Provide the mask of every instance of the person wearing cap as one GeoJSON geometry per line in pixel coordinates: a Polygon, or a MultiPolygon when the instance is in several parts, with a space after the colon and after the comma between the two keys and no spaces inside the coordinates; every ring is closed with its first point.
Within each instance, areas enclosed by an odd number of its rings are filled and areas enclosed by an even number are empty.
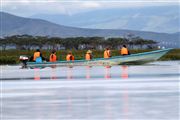
{"type": "Polygon", "coordinates": [[[71,51],[69,51],[66,57],[66,60],[69,61],[74,61],[75,58],[74,57],[71,51]]]}
{"type": "Polygon", "coordinates": [[[92,58],[92,52],[93,51],[89,50],[86,52],[85,59],[87,60],[91,60],[92,58]]]}
{"type": "Polygon", "coordinates": [[[57,60],[56,51],[54,50],[53,49],[49,59],[50,62],[56,62],[57,60]]]}
{"type": "Polygon", "coordinates": [[[111,56],[111,52],[109,48],[106,48],[104,52],[104,58],[110,58],[111,56]]]}

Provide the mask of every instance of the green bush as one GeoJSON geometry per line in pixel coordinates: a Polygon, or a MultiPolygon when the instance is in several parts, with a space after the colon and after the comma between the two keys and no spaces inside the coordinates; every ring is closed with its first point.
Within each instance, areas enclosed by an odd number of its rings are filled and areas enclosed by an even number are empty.
{"type": "Polygon", "coordinates": [[[16,57],[10,57],[12,56],[8,57],[7,56],[5,57],[0,57],[0,64],[17,64],[18,62],[16,57]]]}

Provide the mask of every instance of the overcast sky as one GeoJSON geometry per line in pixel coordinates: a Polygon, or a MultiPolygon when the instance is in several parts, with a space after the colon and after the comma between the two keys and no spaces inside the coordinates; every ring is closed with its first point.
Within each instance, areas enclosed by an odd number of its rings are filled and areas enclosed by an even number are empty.
{"type": "Polygon", "coordinates": [[[163,6],[176,5],[180,6],[180,1],[178,0],[93,0],[68,0],[1,0],[1,11],[7,12],[10,13],[17,15],[24,16],[30,16],[36,14],[64,14],[69,15],[76,14],[76,13],[89,11],[97,9],[119,8],[126,8],[139,7],[158,6],[163,6]]]}

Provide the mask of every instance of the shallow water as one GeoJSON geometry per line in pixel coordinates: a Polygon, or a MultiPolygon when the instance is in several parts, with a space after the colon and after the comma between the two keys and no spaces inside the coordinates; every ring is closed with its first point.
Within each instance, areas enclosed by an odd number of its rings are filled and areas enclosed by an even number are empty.
{"type": "Polygon", "coordinates": [[[143,65],[138,65],[105,67],[101,66],[97,67],[76,67],[70,68],[66,67],[35,69],[19,69],[19,66],[1,66],[1,120],[8,120],[13,119],[20,120],[64,120],[80,119],[83,120],[87,119],[92,120],[102,120],[106,119],[109,120],[113,119],[132,120],[177,120],[180,118],[179,103],[180,68],[179,61],[173,61],[169,62],[155,62],[143,65]]]}

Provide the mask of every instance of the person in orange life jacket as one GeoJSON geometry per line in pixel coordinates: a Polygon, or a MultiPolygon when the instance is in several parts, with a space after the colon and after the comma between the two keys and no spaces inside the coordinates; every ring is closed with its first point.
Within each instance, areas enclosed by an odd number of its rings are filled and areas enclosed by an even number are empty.
{"type": "Polygon", "coordinates": [[[34,53],[33,57],[33,61],[37,60],[35,59],[41,56],[39,55],[41,54],[39,49],[37,49],[34,53]]]}
{"type": "MultiPolygon", "coordinates": [[[[47,59],[43,57],[42,54],[38,48],[34,53],[33,57],[32,57],[34,62],[43,62],[41,61],[45,60],[47,59]]],[[[30,60],[32,60],[31,58],[30,60]]]]}
{"type": "Polygon", "coordinates": [[[127,45],[123,45],[123,46],[120,51],[120,54],[123,55],[129,55],[130,54],[126,46],[127,45]]]}
{"type": "Polygon", "coordinates": [[[66,60],[69,61],[74,61],[75,57],[74,59],[74,56],[73,56],[71,51],[69,51],[66,57],[66,60]]]}
{"type": "Polygon", "coordinates": [[[111,52],[109,48],[106,48],[104,52],[104,58],[110,58],[111,56],[111,52]]]}
{"type": "Polygon", "coordinates": [[[56,51],[54,50],[53,49],[49,59],[50,62],[56,62],[57,60],[56,51]]]}
{"type": "Polygon", "coordinates": [[[87,60],[91,60],[92,58],[92,51],[90,50],[88,50],[85,56],[86,61],[87,60]]]}

